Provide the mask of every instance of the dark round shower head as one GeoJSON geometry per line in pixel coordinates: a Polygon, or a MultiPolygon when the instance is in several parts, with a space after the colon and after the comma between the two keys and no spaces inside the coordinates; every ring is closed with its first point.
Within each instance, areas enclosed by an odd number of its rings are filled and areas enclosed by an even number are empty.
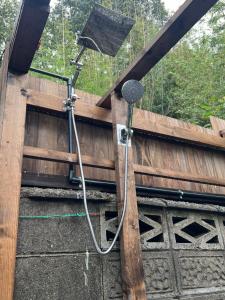
{"type": "Polygon", "coordinates": [[[140,82],[136,80],[128,80],[123,84],[121,92],[123,97],[126,101],[129,104],[133,104],[140,100],[142,97],[144,93],[144,88],[140,82]]]}

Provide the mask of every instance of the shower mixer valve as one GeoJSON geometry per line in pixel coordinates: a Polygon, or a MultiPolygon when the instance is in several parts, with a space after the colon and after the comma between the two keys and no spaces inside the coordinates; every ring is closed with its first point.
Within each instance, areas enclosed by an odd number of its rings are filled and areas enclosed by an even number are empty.
{"type": "Polygon", "coordinates": [[[123,128],[121,131],[121,136],[120,141],[124,144],[126,144],[127,139],[130,139],[131,138],[133,134],[133,130],[127,128],[123,128]]]}
{"type": "Polygon", "coordinates": [[[117,130],[118,144],[123,145],[125,146],[127,141],[127,137],[129,141],[128,142],[128,146],[131,146],[131,141],[130,137],[131,138],[133,134],[133,130],[127,128],[127,126],[119,124],[117,124],[117,130]]]}

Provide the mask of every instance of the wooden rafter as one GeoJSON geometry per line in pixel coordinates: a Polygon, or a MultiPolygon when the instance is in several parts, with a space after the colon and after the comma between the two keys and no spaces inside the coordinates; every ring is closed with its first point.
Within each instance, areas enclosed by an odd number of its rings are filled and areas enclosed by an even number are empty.
{"type": "Polygon", "coordinates": [[[206,13],[218,0],[187,0],[178,10],[173,16],[165,25],[152,42],[148,46],[143,49],[134,61],[128,67],[122,75],[116,82],[115,84],[98,103],[98,106],[109,108],[111,107],[111,102],[110,95],[114,90],[120,97],[121,86],[122,88],[123,83],[130,79],[140,80],[163,58],[170,50],[206,13]]]}
{"type": "Polygon", "coordinates": [[[21,3],[19,12],[10,45],[9,68],[10,71],[19,74],[23,74],[27,73],[29,69],[36,51],[38,47],[42,33],[44,29],[50,10],[49,4],[50,0],[22,0],[21,3]]]}

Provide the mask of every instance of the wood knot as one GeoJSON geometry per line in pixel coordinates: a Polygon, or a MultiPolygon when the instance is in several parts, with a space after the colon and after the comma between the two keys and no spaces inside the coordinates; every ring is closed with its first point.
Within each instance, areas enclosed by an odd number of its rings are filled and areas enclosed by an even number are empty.
{"type": "Polygon", "coordinates": [[[219,133],[221,137],[225,137],[225,129],[221,130],[220,129],[219,133]]]}
{"type": "Polygon", "coordinates": [[[20,90],[22,95],[26,97],[30,96],[28,95],[28,91],[25,89],[23,88],[20,90]]]}

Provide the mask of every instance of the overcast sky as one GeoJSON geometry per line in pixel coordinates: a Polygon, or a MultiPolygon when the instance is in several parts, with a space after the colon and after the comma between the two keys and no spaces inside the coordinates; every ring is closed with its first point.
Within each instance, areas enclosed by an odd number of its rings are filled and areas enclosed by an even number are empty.
{"type": "MultiPolygon", "coordinates": [[[[171,12],[172,10],[173,12],[177,10],[180,5],[181,5],[186,1],[184,0],[162,0],[165,4],[166,8],[171,12]]],[[[56,2],[56,0],[52,0],[51,3],[51,5],[54,5],[56,2]]]]}
{"type": "Polygon", "coordinates": [[[171,11],[175,12],[179,7],[181,5],[186,1],[184,0],[162,0],[165,4],[166,8],[170,11],[171,11]]]}

